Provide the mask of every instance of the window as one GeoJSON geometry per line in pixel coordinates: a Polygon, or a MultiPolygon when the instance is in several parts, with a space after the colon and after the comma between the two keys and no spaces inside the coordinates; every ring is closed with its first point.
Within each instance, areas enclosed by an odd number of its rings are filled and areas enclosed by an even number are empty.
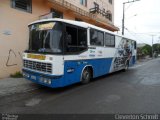
{"type": "Polygon", "coordinates": [[[90,44],[92,45],[103,46],[104,44],[104,36],[103,32],[92,29],[90,31],[90,44]]]}
{"type": "Polygon", "coordinates": [[[80,0],[80,4],[86,6],[87,8],[87,0],[80,0]]]}
{"type": "Polygon", "coordinates": [[[111,35],[110,38],[110,42],[111,40],[110,44],[111,46],[115,46],[115,37],[111,35]]]}
{"type": "Polygon", "coordinates": [[[74,27],[70,26],[66,26],[66,38],[65,36],[66,40],[65,39],[66,43],[66,52],[69,53],[76,53],[81,52],[87,49],[87,29],[74,27]]]}
{"type": "Polygon", "coordinates": [[[83,48],[86,48],[87,45],[87,30],[84,29],[81,29],[80,28],[78,29],[78,45],[82,51],[83,50],[83,48]],[[82,49],[81,49],[82,48],[82,49]]]}
{"type": "Polygon", "coordinates": [[[112,4],[112,0],[109,0],[109,3],[112,4]]]}
{"type": "Polygon", "coordinates": [[[37,52],[40,53],[45,53],[58,54],[62,53],[63,49],[63,24],[62,24],[59,22],[44,22],[42,23],[37,23],[30,26],[29,27],[29,34],[30,32],[29,41],[29,51],[31,51],[37,53],[37,52]],[[52,26],[53,24],[53,28],[51,27],[46,29],[45,26],[46,26],[48,25],[52,26]]]}
{"type": "Polygon", "coordinates": [[[115,47],[115,36],[113,35],[111,35],[107,33],[105,35],[105,46],[111,47],[115,47]]]}
{"type": "Polygon", "coordinates": [[[16,9],[23,10],[23,11],[30,12],[31,14],[32,10],[32,0],[11,0],[12,4],[12,7],[16,9]]]}

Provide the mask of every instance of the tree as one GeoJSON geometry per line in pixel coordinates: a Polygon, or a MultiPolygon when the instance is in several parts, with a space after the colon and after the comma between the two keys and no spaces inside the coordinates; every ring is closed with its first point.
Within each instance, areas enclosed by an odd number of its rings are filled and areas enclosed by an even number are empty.
{"type": "Polygon", "coordinates": [[[158,53],[159,55],[160,53],[160,44],[154,44],[153,47],[153,51],[158,53]]]}
{"type": "Polygon", "coordinates": [[[144,56],[150,55],[151,57],[152,53],[152,47],[149,45],[147,44],[141,48],[141,51],[144,56]]]}

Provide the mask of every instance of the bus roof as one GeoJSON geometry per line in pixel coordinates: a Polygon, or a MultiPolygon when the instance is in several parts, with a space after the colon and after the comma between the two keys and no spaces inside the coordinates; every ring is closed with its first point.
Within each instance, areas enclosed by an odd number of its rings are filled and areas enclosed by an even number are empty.
{"type": "MultiPolygon", "coordinates": [[[[67,23],[72,25],[79,26],[85,28],[91,28],[106,32],[114,35],[128,39],[131,39],[126,37],[125,37],[110,31],[106,29],[101,28],[91,24],[81,21],[77,21],[65,19],[55,18],[51,18],[49,19],[38,20],[34,22],[33,22],[28,25],[29,26],[33,24],[44,22],[52,22],[53,21],[54,22],[55,21],[67,23]]],[[[131,40],[133,40],[132,38],[131,40]]]]}

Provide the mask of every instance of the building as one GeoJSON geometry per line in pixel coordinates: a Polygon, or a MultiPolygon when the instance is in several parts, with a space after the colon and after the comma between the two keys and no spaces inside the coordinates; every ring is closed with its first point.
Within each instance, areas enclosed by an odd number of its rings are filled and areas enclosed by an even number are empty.
{"type": "Polygon", "coordinates": [[[70,19],[79,21],[83,21],[102,27],[111,31],[118,31],[118,28],[114,26],[114,0],[1,0],[0,7],[0,12],[1,16],[0,21],[0,58],[1,56],[0,63],[0,78],[8,76],[11,74],[15,73],[16,71],[20,71],[22,66],[22,56],[23,51],[27,48],[28,42],[28,30],[27,26],[29,23],[39,19],[49,18],[54,17],[58,17],[66,19],[70,19]]]}

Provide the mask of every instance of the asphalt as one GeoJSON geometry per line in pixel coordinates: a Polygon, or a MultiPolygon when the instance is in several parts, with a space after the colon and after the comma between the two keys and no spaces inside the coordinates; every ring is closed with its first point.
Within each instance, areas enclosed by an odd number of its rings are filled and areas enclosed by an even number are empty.
{"type": "MultiPolygon", "coordinates": [[[[11,95],[17,93],[23,93],[35,90],[40,88],[44,86],[40,86],[35,84],[30,81],[27,80],[23,78],[12,78],[8,77],[6,78],[0,79],[0,96],[4,96],[11,95]]],[[[150,60],[153,60],[150,58],[146,58],[148,59],[142,59],[138,61],[137,62],[136,66],[140,66],[144,63],[150,60]]]]}
{"type": "Polygon", "coordinates": [[[27,92],[32,91],[39,88],[38,87],[38,86],[33,83],[29,81],[24,79],[25,78],[2,78],[4,79],[0,79],[0,97],[5,96],[11,95],[17,93],[27,92]]]}
{"type": "Polygon", "coordinates": [[[20,113],[35,114],[40,113],[47,114],[51,113],[58,114],[73,114],[71,113],[78,114],[90,114],[123,113],[127,114],[132,113],[159,113],[160,109],[160,105],[159,101],[160,97],[159,90],[160,92],[160,72],[159,74],[160,69],[159,64],[160,66],[160,58],[157,59],[140,62],[135,66],[131,68],[126,72],[117,72],[113,74],[101,77],[94,80],[90,84],[84,85],[78,84],[63,88],[59,89],[52,89],[35,84],[30,82],[23,79],[18,79],[14,80],[9,79],[9,83],[1,82],[5,80],[0,80],[0,113],[20,113]],[[11,85],[13,87],[7,87],[11,85]]]}

